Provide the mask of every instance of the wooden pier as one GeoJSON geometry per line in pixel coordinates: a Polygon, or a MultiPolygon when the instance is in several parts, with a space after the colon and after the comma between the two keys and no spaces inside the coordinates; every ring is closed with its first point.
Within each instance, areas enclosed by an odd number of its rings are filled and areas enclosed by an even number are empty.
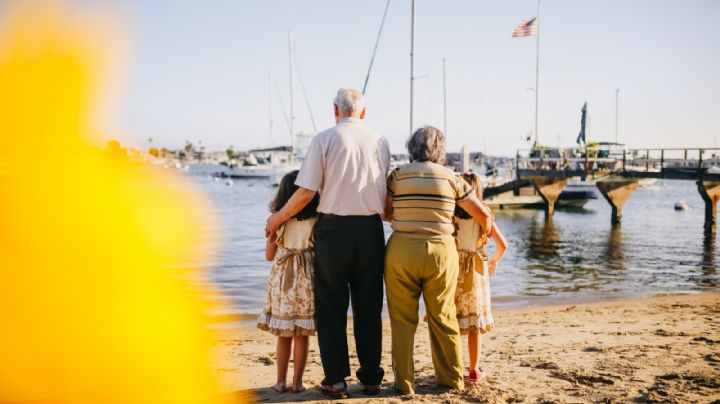
{"type": "Polygon", "coordinates": [[[622,218],[622,208],[637,188],[640,180],[647,178],[695,181],[700,195],[705,203],[705,228],[714,232],[717,221],[717,203],[720,198],[720,148],[674,149],[625,149],[615,150],[599,147],[579,148],[518,150],[515,163],[516,180],[502,190],[498,189],[489,192],[494,193],[516,189],[524,184],[531,184],[542,197],[545,203],[545,211],[548,216],[553,215],[555,202],[570,178],[578,177],[584,180],[595,180],[597,188],[612,207],[611,221],[613,225],[620,223],[622,218]]]}

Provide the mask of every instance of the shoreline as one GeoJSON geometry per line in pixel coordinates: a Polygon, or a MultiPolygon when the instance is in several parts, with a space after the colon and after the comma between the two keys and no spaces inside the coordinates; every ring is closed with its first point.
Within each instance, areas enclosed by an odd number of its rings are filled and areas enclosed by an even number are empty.
{"type": "MultiPolygon", "coordinates": [[[[653,292],[642,293],[635,296],[627,294],[611,294],[557,298],[548,296],[512,296],[493,298],[493,312],[511,311],[524,309],[584,304],[607,303],[648,299],[657,297],[695,295],[720,293],[715,287],[710,290],[653,292]]],[[[233,313],[211,314],[211,325],[221,328],[241,327],[239,328],[253,327],[261,310],[261,306],[256,313],[233,313]]],[[[389,321],[385,301],[383,307],[383,321],[389,321]]],[[[349,311],[348,320],[350,321],[352,317],[349,311]]],[[[421,300],[421,311],[424,306],[421,300]]]]}
{"type": "MultiPolygon", "coordinates": [[[[720,399],[720,313],[720,292],[701,292],[690,294],[666,294],[658,296],[585,303],[563,304],[494,310],[497,328],[484,337],[481,364],[489,376],[477,384],[468,384],[463,392],[454,392],[435,387],[426,325],[420,322],[415,338],[415,359],[417,394],[412,397],[402,397],[392,387],[389,322],[384,320],[382,364],[386,371],[381,395],[373,397],[364,396],[355,378],[348,378],[350,397],[341,402],[399,403],[406,400],[421,402],[612,402],[621,401],[712,402],[720,399]]],[[[308,392],[278,394],[268,388],[275,382],[274,336],[257,329],[247,320],[238,327],[217,330],[218,339],[214,352],[213,363],[226,393],[234,397],[251,397],[260,402],[323,402],[327,398],[315,387],[323,377],[316,338],[311,338],[305,380],[308,392]]],[[[350,337],[350,359],[353,372],[358,365],[353,342],[350,337]]],[[[466,341],[463,337],[463,355],[467,358],[466,341]]],[[[349,321],[348,336],[354,334],[349,321]]]]}

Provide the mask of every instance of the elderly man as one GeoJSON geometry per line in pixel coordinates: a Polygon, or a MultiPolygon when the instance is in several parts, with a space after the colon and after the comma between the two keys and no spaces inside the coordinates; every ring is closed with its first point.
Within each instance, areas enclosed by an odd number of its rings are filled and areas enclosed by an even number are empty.
{"type": "Polygon", "coordinates": [[[368,395],[377,394],[385,371],[380,367],[382,330],[383,276],[385,245],[383,227],[381,218],[386,200],[386,178],[389,168],[390,155],[387,141],[362,123],[366,113],[361,94],[356,90],[340,88],[334,101],[335,126],[318,134],[312,141],[295,183],[300,187],[282,210],[267,218],[266,236],[275,232],[279,226],[298,212],[320,191],[319,209],[320,215],[316,229],[314,279],[318,338],[325,378],[322,383],[323,390],[336,399],[347,393],[346,377],[350,375],[346,328],[349,300],[352,300],[354,330],[357,354],[360,364],[356,374],[368,395]]]}

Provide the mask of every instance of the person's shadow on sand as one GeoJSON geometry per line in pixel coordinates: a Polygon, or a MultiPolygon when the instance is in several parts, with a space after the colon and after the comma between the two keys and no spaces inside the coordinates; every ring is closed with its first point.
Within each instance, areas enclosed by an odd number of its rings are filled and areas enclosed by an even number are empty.
{"type": "MultiPolygon", "coordinates": [[[[295,393],[289,392],[279,393],[270,387],[236,391],[234,395],[245,398],[248,402],[276,403],[295,402],[326,401],[331,399],[317,386],[313,386],[300,393],[295,393]]],[[[349,400],[366,401],[375,398],[398,396],[399,393],[393,388],[391,383],[386,383],[382,385],[382,389],[378,395],[374,396],[370,396],[364,395],[362,385],[353,383],[348,383],[348,397],[342,401],[349,400]]]]}
{"type": "MultiPolygon", "coordinates": [[[[292,392],[279,393],[270,387],[263,388],[240,390],[233,393],[234,398],[242,398],[249,402],[275,403],[296,402],[312,402],[316,401],[323,402],[331,400],[318,386],[313,386],[301,393],[290,393],[292,392]]],[[[376,401],[379,402],[387,402],[389,398],[401,399],[405,397],[393,387],[393,382],[388,383],[383,383],[381,391],[376,396],[368,396],[363,393],[363,386],[358,383],[348,383],[348,398],[341,399],[343,403],[349,401],[362,402],[376,401]]],[[[436,395],[448,392],[448,388],[434,387],[434,376],[419,376],[416,380],[417,386],[416,391],[416,395],[436,395]]]]}

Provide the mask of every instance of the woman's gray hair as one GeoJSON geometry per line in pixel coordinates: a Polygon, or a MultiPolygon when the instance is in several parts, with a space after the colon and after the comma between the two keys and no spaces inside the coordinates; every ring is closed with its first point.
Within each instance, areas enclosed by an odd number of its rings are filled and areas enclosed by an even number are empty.
{"type": "Polygon", "coordinates": [[[429,161],[434,163],[443,164],[445,161],[445,136],[440,130],[432,126],[427,125],[420,128],[411,135],[406,144],[406,147],[410,155],[410,162],[422,162],[429,161]]]}
{"type": "Polygon", "coordinates": [[[362,111],[364,107],[362,94],[357,90],[346,88],[340,88],[334,100],[334,105],[338,107],[339,110],[346,112],[362,111]]]}

